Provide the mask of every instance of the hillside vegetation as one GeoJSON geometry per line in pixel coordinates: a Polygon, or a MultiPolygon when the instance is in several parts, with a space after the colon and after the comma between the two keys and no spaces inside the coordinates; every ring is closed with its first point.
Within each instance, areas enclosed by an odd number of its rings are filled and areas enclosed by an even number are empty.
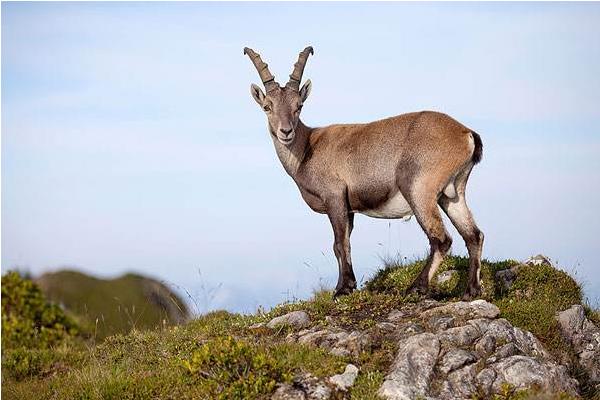
{"type": "Polygon", "coordinates": [[[129,274],[113,279],[100,279],[75,271],[66,270],[45,274],[34,281],[51,302],[61,305],[79,324],[85,331],[99,340],[118,333],[127,333],[134,328],[140,330],[154,328],[158,326],[179,324],[188,319],[189,313],[185,303],[162,283],[152,279],[133,274],[129,274]]]}
{"type": "MultiPolygon", "coordinates": [[[[436,301],[404,295],[404,291],[421,268],[423,261],[385,266],[360,290],[335,302],[328,291],[316,292],[312,299],[279,305],[268,312],[246,315],[219,311],[206,314],[180,326],[167,326],[150,330],[133,329],[129,334],[115,334],[96,345],[76,335],[78,331],[64,327],[64,339],[49,344],[44,350],[22,346],[5,346],[5,330],[2,331],[2,396],[8,399],[43,399],[244,399],[269,398],[283,383],[299,388],[298,377],[307,376],[323,380],[335,374],[341,374],[350,362],[361,370],[352,387],[333,393],[331,398],[378,399],[377,393],[394,361],[398,343],[385,333],[391,310],[417,309],[424,304],[449,304],[458,300],[466,283],[467,258],[449,256],[437,274],[451,276],[436,285],[433,297],[436,301]],[[370,342],[347,351],[329,351],[323,346],[313,346],[294,339],[300,334],[333,327],[350,332],[370,332],[370,342]],[[265,324],[275,318],[300,309],[310,317],[304,326],[265,324]]],[[[517,261],[484,262],[482,270],[484,298],[499,307],[500,315],[516,327],[532,332],[556,360],[568,366],[569,375],[578,379],[580,394],[587,398],[598,398],[593,386],[588,383],[587,372],[580,369],[574,360],[576,356],[560,333],[555,313],[583,301],[580,287],[569,275],[548,265],[529,265],[516,269],[517,261]],[[513,268],[517,273],[511,287],[504,287],[495,278],[496,272],[513,268]]],[[[498,399],[532,398],[539,395],[539,388],[532,387],[522,391],[508,385],[493,396],[498,399]]],[[[552,393],[543,398],[572,398],[573,394],[552,393]]],[[[587,308],[586,316],[597,323],[598,314],[587,308]]],[[[5,317],[4,289],[5,276],[3,280],[3,322],[5,317]]]]}

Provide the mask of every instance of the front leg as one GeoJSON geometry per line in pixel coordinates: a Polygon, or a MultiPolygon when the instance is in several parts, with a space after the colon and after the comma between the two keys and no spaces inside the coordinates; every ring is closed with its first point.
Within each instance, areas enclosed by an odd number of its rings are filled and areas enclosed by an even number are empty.
{"type": "Polygon", "coordinates": [[[334,295],[334,297],[349,294],[357,287],[356,281],[352,267],[351,259],[350,240],[350,234],[353,227],[353,222],[354,214],[348,211],[342,200],[329,207],[327,213],[333,228],[334,234],[334,245],[333,247],[338,263],[339,270],[338,281],[334,295]]]}

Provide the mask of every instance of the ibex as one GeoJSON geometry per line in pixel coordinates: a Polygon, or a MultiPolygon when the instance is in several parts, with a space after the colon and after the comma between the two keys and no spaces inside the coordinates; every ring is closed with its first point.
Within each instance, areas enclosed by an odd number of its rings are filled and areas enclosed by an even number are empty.
{"type": "Polygon", "coordinates": [[[426,293],[431,280],[451,245],[452,241],[444,226],[438,206],[443,209],[466,243],[470,262],[468,284],[463,299],[469,299],[481,295],[480,262],[484,236],[477,226],[465,198],[466,185],[473,166],[482,159],[482,141],[478,134],[445,114],[430,111],[414,112],[365,124],[339,124],[318,128],[309,128],[300,119],[301,110],[311,90],[311,81],[307,80],[300,88],[303,72],[309,55],[314,53],[312,47],[307,47],[300,53],[289,80],[284,88],[279,85],[260,56],[250,48],[244,48],[257,70],[267,93],[255,84],[251,84],[251,95],[267,115],[268,128],[278,156],[285,170],[296,183],[304,200],[312,210],[328,216],[334,231],[334,252],[338,261],[339,273],[334,296],[349,294],[357,287],[351,261],[350,242],[355,212],[372,217],[392,219],[415,216],[430,242],[430,253],[420,274],[409,288],[407,292],[426,293]]]}

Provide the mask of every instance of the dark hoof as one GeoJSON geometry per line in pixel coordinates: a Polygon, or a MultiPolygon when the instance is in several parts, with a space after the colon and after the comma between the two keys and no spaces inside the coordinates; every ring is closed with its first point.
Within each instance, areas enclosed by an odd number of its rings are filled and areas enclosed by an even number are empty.
{"type": "Polygon", "coordinates": [[[414,294],[419,295],[426,295],[428,292],[428,286],[421,285],[421,284],[414,283],[406,290],[405,294],[408,295],[414,294]]]}
{"type": "Polygon", "coordinates": [[[351,294],[354,290],[356,288],[350,287],[341,287],[343,288],[336,289],[333,296],[334,299],[338,298],[338,297],[351,294]]]}
{"type": "Polygon", "coordinates": [[[464,301],[471,301],[481,296],[481,288],[467,288],[465,292],[462,297],[463,302],[464,301]]]}

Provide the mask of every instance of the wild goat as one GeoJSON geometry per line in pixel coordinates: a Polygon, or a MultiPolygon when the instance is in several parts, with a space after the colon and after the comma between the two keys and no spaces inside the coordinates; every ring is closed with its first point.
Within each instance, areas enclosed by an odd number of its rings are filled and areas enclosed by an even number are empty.
{"type": "Polygon", "coordinates": [[[296,183],[304,200],[313,211],[328,215],[334,231],[334,250],[339,266],[338,280],[334,296],[351,293],[357,286],[351,262],[350,241],[355,212],[378,218],[402,218],[414,215],[427,236],[430,244],[430,253],[423,269],[411,286],[408,292],[426,293],[431,280],[451,245],[452,241],[443,224],[438,205],[442,208],[465,241],[470,261],[469,279],[464,299],[480,296],[480,261],[484,236],[477,226],[465,200],[465,188],[472,169],[482,158],[482,141],[478,134],[445,114],[429,111],[410,113],[365,124],[341,124],[318,128],[307,127],[300,119],[301,109],[311,90],[311,81],[307,80],[300,88],[303,72],[309,55],[314,53],[311,46],[301,52],[285,88],[279,85],[259,55],[251,49],[244,48],[257,70],[266,90],[266,94],[255,84],[251,84],[251,95],[266,113],[269,131],[277,154],[285,170],[296,183]]]}

